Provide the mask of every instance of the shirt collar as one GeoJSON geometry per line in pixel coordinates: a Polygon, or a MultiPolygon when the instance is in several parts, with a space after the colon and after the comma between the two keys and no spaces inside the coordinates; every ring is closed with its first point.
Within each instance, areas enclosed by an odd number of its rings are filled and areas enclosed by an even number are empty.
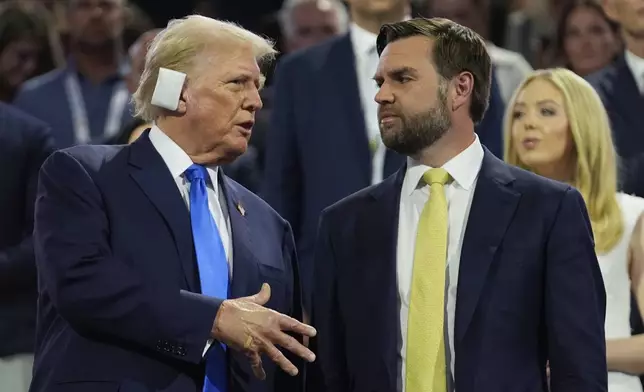
{"type": "MultiPolygon", "coordinates": [[[[478,137],[475,134],[475,139],[473,143],[460,153],[451,159],[442,166],[450,175],[458,186],[466,190],[470,190],[476,179],[481,168],[484,152],[478,137]]],[[[407,158],[407,168],[402,188],[405,195],[411,195],[414,190],[423,186],[420,182],[424,173],[432,168],[410,158],[407,158]]]]}
{"type": "MultiPolygon", "coordinates": [[[[156,125],[153,125],[149,133],[149,138],[154,147],[160,155],[171,173],[173,179],[182,178],[184,173],[193,163],[191,159],[182,148],[178,145],[156,125]]],[[[218,166],[206,166],[213,185],[217,183],[218,170],[218,166]]],[[[216,193],[218,192],[218,186],[213,186],[216,193]]]]}
{"type": "Polygon", "coordinates": [[[644,59],[637,56],[626,49],[625,54],[625,60],[630,70],[633,75],[638,87],[639,91],[644,91],[644,59]]]}
{"type": "MultiPolygon", "coordinates": [[[[372,49],[376,48],[377,35],[359,26],[355,22],[351,22],[349,29],[353,50],[355,55],[360,57],[367,56],[372,49]]],[[[408,15],[403,18],[403,20],[408,20],[412,17],[408,15]]]]}

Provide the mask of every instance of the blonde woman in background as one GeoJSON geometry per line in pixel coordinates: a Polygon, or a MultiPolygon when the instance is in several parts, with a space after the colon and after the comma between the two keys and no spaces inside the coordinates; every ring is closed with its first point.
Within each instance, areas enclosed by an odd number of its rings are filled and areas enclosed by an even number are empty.
{"type": "MultiPolygon", "coordinates": [[[[544,176],[571,184],[579,190],[586,201],[595,239],[596,249],[606,291],[606,311],[605,332],[606,336],[609,392],[642,392],[642,385],[637,375],[644,374],[644,335],[631,336],[630,323],[631,289],[635,293],[640,310],[644,310],[644,236],[643,223],[644,199],[617,192],[617,161],[608,118],[600,99],[594,90],[585,80],[565,68],[533,72],[519,87],[508,107],[505,119],[505,158],[507,162],[544,176]]],[[[575,277],[571,275],[569,284],[574,285],[575,277]]]]}

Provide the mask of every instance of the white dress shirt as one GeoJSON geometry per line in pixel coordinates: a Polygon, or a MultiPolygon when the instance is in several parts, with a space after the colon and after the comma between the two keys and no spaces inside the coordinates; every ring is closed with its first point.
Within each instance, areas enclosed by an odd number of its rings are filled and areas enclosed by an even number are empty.
{"type": "Polygon", "coordinates": [[[636,82],[638,89],[640,93],[644,93],[644,59],[637,56],[626,49],[625,54],[625,60],[636,82]]]}
{"type": "Polygon", "coordinates": [[[372,157],[372,185],[383,180],[384,164],[386,152],[386,148],[381,140],[378,116],[378,105],[375,101],[375,97],[378,91],[377,85],[373,79],[378,66],[379,58],[376,47],[376,43],[377,35],[366,30],[354,23],[350,24],[350,35],[355,58],[355,62],[358,84],[364,119],[372,157]]]}
{"type": "Polygon", "coordinates": [[[503,99],[506,104],[510,101],[514,93],[523,80],[534,70],[520,53],[511,51],[497,46],[490,42],[486,42],[486,47],[494,67],[500,92],[503,99]]]}
{"type": "MultiPolygon", "coordinates": [[[[448,236],[446,278],[445,325],[448,344],[446,348],[449,378],[454,374],[454,341],[453,337],[459,267],[462,244],[472,199],[484,154],[480,141],[477,136],[475,141],[466,149],[446,163],[443,167],[450,175],[453,181],[446,185],[445,189],[448,206],[448,236]]],[[[422,182],[422,175],[431,168],[409,159],[401,191],[397,248],[397,279],[400,303],[400,322],[402,339],[401,356],[402,361],[401,378],[402,391],[405,392],[405,375],[407,336],[407,327],[415,245],[417,228],[421,213],[430,196],[430,187],[422,182]]],[[[453,386],[453,381],[447,383],[453,386]]]]}
{"type": "MultiPolygon", "coordinates": [[[[177,186],[188,209],[190,208],[190,183],[186,178],[184,173],[193,163],[189,156],[168,136],[155,125],[153,125],[149,133],[149,137],[152,144],[164,161],[177,185],[177,186]]],[[[218,172],[219,168],[215,166],[207,166],[206,168],[212,182],[207,185],[207,190],[209,209],[216,223],[222,242],[225,252],[229,268],[229,274],[232,279],[233,268],[232,257],[232,243],[230,221],[227,211],[221,207],[227,204],[223,192],[220,188],[218,180],[218,172]]],[[[203,355],[205,355],[213,341],[209,340],[206,344],[203,355]]]]}

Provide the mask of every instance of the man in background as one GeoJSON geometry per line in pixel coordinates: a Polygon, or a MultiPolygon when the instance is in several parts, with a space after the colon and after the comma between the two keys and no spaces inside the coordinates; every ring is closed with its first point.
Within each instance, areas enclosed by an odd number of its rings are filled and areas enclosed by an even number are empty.
{"type": "Polygon", "coordinates": [[[617,58],[613,64],[587,77],[589,81],[597,90],[610,117],[616,149],[622,161],[621,185],[624,192],[644,197],[644,131],[644,109],[644,51],[644,3],[637,0],[603,0],[602,5],[607,16],[620,25],[625,49],[624,53],[617,58]]]}
{"type": "Polygon", "coordinates": [[[66,0],[71,44],[70,53],[66,67],[46,74],[26,82],[14,101],[14,105],[50,125],[57,148],[64,148],[74,145],[102,141],[117,134],[125,124],[131,120],[128,103],[130,96],[125,81],[127,70],[127,64],[122,48],[122,37],[124,28],[125,0],[66,0]]]}

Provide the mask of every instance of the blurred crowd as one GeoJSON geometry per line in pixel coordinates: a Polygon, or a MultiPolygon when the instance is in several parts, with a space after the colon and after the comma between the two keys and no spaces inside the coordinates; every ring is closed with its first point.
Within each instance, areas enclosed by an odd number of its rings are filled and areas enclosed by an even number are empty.
{"type": "MultiPolygon", "coordinates": [[[[489,107],[476,129],[481,142],[499,158],[550,178],[574,184],[586,198],[599,253],[625,268],[603,271],[608,294],[607,340],[643,334],[638,283],[611,297],[610,280],[637,282],[631,274],[643,273],[630,267],[628,245],[644,203],[615,201],[616,193],[644,197],[644,1],[633,0],[284,0],[279,10],[260,16],[266,22],[260,33],[274,37],[281,52],[276,65],[266,64],[267,85],[261,92],[263,107],[257,113],[247,153],[222,169],[226,174],[263,198],[292,225],[305,288],[312,279],[313,249],[320,212],[335,202],[396,172],[405,159],[386,148],[380,139],[373,76],[378,63],[376,37],[381,24],[418,16],[445,17],[474,30],[485,39],[494,69],[489,107]],[[565,67],[595,89],[589,92],[570,87],[569,76],[535,70],[565,67]],[[538,128],[540,140],[532,140],[521,132],[538,128]],[[598,111],[592,104],[595,94],[602,100],[598,111]],[[534,78],[550,80],[549,84],[530,83],[534,78]],[[535,153],[521,155],[522,147],[535,153]]],[[[0,392],[26,392],[32,374],[37,284],[31,235],[38,168],[52,151],[83,143],[132,144],[151,124],[133,116],[130,100],[143,71],[148,46],[163,25],[155,22],[154,11],[125,0],[0,0],[0,126],[0,392]]],[[[622,347],[608,347],[609,369],[636,378],[644,373],[644,367],[622,359],[611,364],[611,355],[618,357],[622,347]]],[[[194,1],[193,12],[221,18],[215,1],[194,1]]],[[[642,391],[639,381],[627,391],[642,391]]]]}

